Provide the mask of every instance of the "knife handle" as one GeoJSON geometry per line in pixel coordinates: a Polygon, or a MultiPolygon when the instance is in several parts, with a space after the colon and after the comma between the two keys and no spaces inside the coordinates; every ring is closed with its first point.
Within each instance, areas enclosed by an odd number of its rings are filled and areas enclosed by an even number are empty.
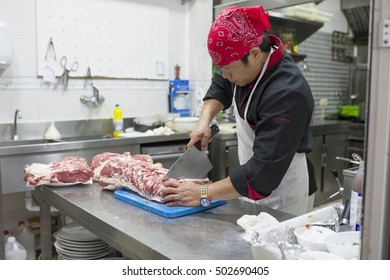
{"type": "MultiPolygon", "coordinates": [[[[210,140],[211,139],[220,131],[220,130],[217,124],[214,124],[210,126],[211,132],[210,140]]],[[[201,150],[201,140],[200,140],[193,145],[196,147],[200,152],[201,150]]]]}
{"type": "Polygon", "coordinates": [[[347,199],[345,203],[344,209],[342,215],[340,223],[340,225],[349,225],[350,211],[350,199],[347,199]]]}

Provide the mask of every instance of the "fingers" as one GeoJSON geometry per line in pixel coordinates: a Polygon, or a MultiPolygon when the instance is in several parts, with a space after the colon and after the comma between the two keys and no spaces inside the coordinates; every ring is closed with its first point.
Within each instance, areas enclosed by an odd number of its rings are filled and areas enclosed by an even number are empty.
{"type": "Polygon", "coordinates": [[[169,201],[180,201],[180,197],[178,193],[178,190],[179,184],[177,180],[169,179],[168,180],[164,182],[164,184],[165,188],[162,188],[159,194],[162,198],[163,201],[161,202],[165,203],[169,201]]]}
{"type": "Polygon", "coordinates": [[[167,179],[168,180],[162,182],[165,187],[168,188],[177,188],[179,185],[179,183],[177,179],[172,179],[171,178],[167,179]]]}

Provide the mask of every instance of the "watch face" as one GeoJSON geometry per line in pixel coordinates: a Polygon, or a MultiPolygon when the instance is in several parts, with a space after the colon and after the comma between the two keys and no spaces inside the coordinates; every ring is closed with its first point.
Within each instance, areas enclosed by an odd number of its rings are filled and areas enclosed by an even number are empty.
{"type": "Polygon", "coordinates": [[[201,205],[205,207],[209,206],[211,203],[209,199],[207,198],[201,198],[200,201],[201,205]]]}

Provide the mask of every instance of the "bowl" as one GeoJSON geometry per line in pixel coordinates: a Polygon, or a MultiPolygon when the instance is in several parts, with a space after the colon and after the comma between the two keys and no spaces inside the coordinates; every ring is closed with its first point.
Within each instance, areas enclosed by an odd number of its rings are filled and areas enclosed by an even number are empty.
{"type": "Polygon", "coordinates": [[[258,246],[252,245],[251,248],[253,256],[255,260],[281,260],[282,256],[281,252],[279,248],[271,245],[260,245],[258,246]]]}
{"type": "Polygon", "coordinates": [[[298,227],[293,231],[297,239],[299,245],[306,249],[316,251],[326,251],[327,248],[325,244],[324,239],[328,236],[334,234],[335,232],[325,227],[315,226],[306,225],[298,227]]]}
{"type": "Polygon", "coordinates": [[[327,236],[324,240],[326,247],[329,252],[343,257],[347,259],[358,259],[360,256],[360,252],[361,236],[359,231],[348,231],[344,232],[338,232],[331,235],[327,236]]]}
{"type": "Polygon", "coordinates": [[[199,119],[198,117],[177,117],[179,118],[174,118],[173,120],[166,122],[166,126],[177,132],[184,133],[191,132],[195,127],[199,119]]]}

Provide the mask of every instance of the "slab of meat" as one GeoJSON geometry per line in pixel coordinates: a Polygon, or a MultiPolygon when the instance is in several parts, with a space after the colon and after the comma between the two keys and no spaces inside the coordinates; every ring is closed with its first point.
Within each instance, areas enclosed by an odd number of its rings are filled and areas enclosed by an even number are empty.
{"type": "Polygon", "coordinates": [[[159,191],[164,187],[162,181],[167,171],[162,165],[158,163],[154,164],[152,158],[148,155],[137,155],[131,156],[128,152],[123,154],[105,153],[98,155],[92,158],[90,166],[91,166],[94,174],[93,177],[104,189],[112,190],[121,189],[129,189],[151,200],[161,201],[161,197],[158,196],[159,191]]]}
{"type": "Polygon", "coordinates": [[[24,171],[24,179],[27,183],[27,186],[36,186],[46,184],[75,184],[79,183],[84,184],[91,184],[93,181],[93,173],[89,166],[87,161],[85,158],[77,157],[65,157],[64,159],[54,162],[48,164],[34,163],[25,166],[24,171]]]}
{"type": "MultiPolygon", "coordinates": [[[[91,168],[93,165],[94,179],[105,189],[111,190],[122,189],[128,189],[135,192],[148,199],[160,202],[162,199],[159,195],[160,191],[164,186],[163,181],[168,169],[163,168],[160,163],[154,163],[150,155],[136,155],[132,156],[128,153],[121,154],[105,153],[104,154],[96,155],[91,161],[91,168]]],[[[185,179],[180,181],[190,180],[194,182],[202,183],[202,180],[185,179]]]]}

